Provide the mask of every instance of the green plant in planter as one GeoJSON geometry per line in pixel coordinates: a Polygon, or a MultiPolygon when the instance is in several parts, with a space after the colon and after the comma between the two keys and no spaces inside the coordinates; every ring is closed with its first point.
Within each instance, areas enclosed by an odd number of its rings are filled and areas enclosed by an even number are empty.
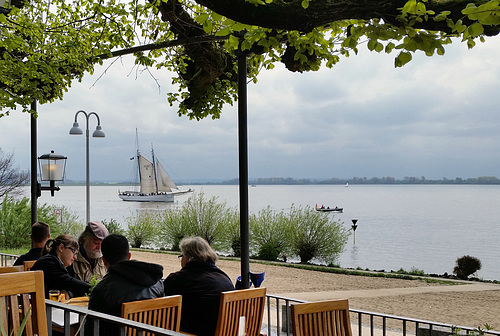
{"type": "MultiPolygon", "coordinates": [[[[30,315],[31,311],[31,307],[29,307],[25,317],[23,319],[18,332],[16,335],[17,336],[22,336],[28,319],[30,315]]],[[[0,335],[3,336],[8,336],[8,334],[3,327],[2,314],[0,314],[0,335]]],[[[13,331],[10,333],[13,334],[13,331]]]]}

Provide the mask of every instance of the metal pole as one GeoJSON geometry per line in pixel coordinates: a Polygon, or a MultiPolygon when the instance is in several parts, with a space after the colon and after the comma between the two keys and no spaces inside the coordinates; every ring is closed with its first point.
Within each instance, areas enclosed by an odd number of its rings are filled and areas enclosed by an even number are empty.
{"type": "Polygon", "coordinates": [[[38,194],[37,163],[37,120],[34,113],[36,113],[37,109],[37,103],[35,99],[31,105],[32,112],[30,115],[30,127],[31,135],[30,133],[31,141],[31,225],[37,221],[37,202],[38,194]]]}
{"type": "Polygon", "coordinates": [[[86,121],[86,223],[90,223],[90,176],[89,155],[89,117],[90,116],[85,113],[86,121]]]}
{"type": "Polygon", "coordinates": [[[239,138],[239,177],[240,199],[240,227],[241,249],[241,282],[242,288],[249,288],[249,232],[248,187],[248,151],[247,128],[247,56],[244,52],[240,51],[238,58],[238,122],[239,138]]]}

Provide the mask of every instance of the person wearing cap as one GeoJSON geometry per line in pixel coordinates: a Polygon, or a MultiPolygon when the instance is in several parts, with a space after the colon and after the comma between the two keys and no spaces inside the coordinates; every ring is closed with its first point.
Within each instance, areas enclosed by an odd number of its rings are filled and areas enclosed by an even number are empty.
{"type": "Polygon", "coordinates": [[[79,245],[79,252],[77,258],[69,268],[68,266],[68,272],[76,278],[88,282],[90,282],[95,275],[97,280],[101,280],[107,272],[107,269],[102,258],[101,247],[101,243],[104,238],[109,235],[107,228],[99,221],[90,221],[87,225],[85,229],[79,237],[78,241],[79,245]]]}

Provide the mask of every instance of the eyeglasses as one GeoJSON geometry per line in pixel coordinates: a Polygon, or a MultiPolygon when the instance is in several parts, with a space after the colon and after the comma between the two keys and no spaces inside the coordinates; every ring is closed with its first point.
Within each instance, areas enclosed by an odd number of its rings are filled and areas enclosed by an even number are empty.
{"type": "Polygon", "coordinates": [[[178,255],[179,260],[180,259],[184,258],[183,257],[182,253],[181,255],[178,255]]]}
{"type": "Polygon", "coordinates": [[[72,251],[73,255],[77,256],[76,255],[78,254],[78,250],[74,249],[76,248],[70,247],[64,247],[72,251]]]}

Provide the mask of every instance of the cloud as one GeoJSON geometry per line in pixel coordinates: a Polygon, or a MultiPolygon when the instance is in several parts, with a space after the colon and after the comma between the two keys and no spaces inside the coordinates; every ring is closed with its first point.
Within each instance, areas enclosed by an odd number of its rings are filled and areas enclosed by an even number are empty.
{"type": "MultiPolygon", "coordinates": [[[[394,69],[394,54],[388,55],[373,53],[362,49],[359,54],[343,60],[333,68],[311,73],[290,73],[278,65],[274,70],[262,72],[257,84],[248,84],[248,121],[249,177],[267,177],[278,176],[300,178],[411,176],[425,176],[429,178],[455,177],[498,176],[500,144],[497,92],[499,73],[497,58],[500,42],[493,38],[469,51],[464,44],[457,43],[447,48],[445,56],[428,57],[419,54],[403,68],[394,69]]],[[[85,137],[67,134],[79,109],[98,112],[106,139],[90,139],[91,180],[119,181],[133,178],[133,162],[128,159],[135,154],[135,128],[139,131],[140,152],[149,153],[152,143],[157,154],[176,180],[230,179],[238,176],[238,134],[237,105],[225,106],[220,120],[193,121],[177,115],[176,106],[170,107],[166,100],[166,93],[172,89],[171,74],[165,71],[138,72],[130,58],[123,58],[109,67],[98,68],[93,76],[86,76],[82,82],[73,84],[63,101],[39,106],[38,133],[38,155],[54,150],[68,156],[67,177],[76,180],[85,180],[85,137]]],[[[1,148],[6,152],[15,151],[16,162],[22,169],[29,169],[30,133],[29,116],[14,111],[11,116],[0,119],[1,148]]],[[[90,133],[96,128],[97,120],[91,116],[89,120],[90,133]]],[[[80,115],[77,121],[85,128],[85,119],[80,115]]]]}

